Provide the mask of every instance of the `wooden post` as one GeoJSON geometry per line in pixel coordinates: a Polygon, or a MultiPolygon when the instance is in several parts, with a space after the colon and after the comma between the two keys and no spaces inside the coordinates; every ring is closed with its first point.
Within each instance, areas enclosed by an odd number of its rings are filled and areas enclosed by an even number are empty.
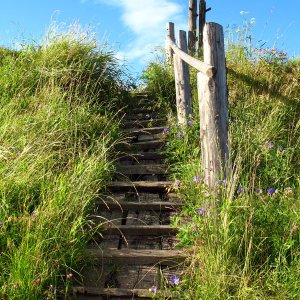
{"type": "MultiPolygon", "coordinates": [[[[167,36],[169,36],[173,42],[176,42],[175,37],[175,28],[174,23],[170,22],[169,21],[166,25],[167,32],[167,36]]],[[[173,55],[174,53],[169,44],[167,40],[166,43],[166,51],[167,59],[170,64],[172,63],[173,55]]]]}
{"type": "Polygon", "coordinates": [[[203,31],[206,21],[206,13],[212,9],[210,8],[206,9],[206,0],[200,0],[199,5],[199,15],[198,13],[199,19],[199,23],[198,46],[198,56],[200,57],[202,53],[203,47],[203,31]]]}
{"type": "Polygon", "coordinates": [[[198,73],[198,89],[199,103],[200,125],[200,132],[202,159],[202,163],[204,171],[204,179],[207,185],[212,189],[215,187],[217,181],[226,179],[229,175],[230,171],[229,154],[228,121],[228,108],[226,72],[223,29],[221,25],[214,23],[207,23],[204,28],[203,37],[204,35],[204,42],[203,46],[204,52],[204,62],[215,67],[217,71],[214,76],[210,78],[202,73],[198,73]]]}
{"type": "MultiPolygon", "coordinates": [[[[176,99],[177,113],[178,123],[182,125],[187,125],[187,118],[192,112],[192,99],[191,94],[190,81],[189,66],[176,54],[174,54],[174,65],[175,77],[176,99]]],[[[179,30],[179,47],[182,51],[187,52],[187,40],[185,31],[179,30]]]]}
{"type": "Polygon", "coordinates": [[[189,0],[189,7],[188,26],[188,46],[189,54],[193,56],[196,52],[196,30],[197,10],[197,0],[189,0]]]}

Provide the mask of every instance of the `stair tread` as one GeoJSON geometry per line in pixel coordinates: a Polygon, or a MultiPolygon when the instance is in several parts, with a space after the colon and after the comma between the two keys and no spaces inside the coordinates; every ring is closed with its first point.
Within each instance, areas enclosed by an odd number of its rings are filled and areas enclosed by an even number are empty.
{"type": "Polygon", "coordinates": [[[146,152],[142,153],[130,153],[119,158],[120,161],[129,160],[137,160],[135,161],[142,160],[154,160],[158,159],[162,160],[164,158],[163,154],[156,152],[146,152]]]}
{"type": "Polygon", "coordinates": [[[154,264],[171,265],[177,264],[185,259],[185,255],[183,251],[177,250],[167,250],[145,249],[125,249],[105,248],[107,249],[91,248],[91,247],[86,250],[90,255],[96,259],[103,260],[111,260],[115,263],[123,263],[127,265],[150,265],[154,264]]]}
{"type": "Polygon", "coordinates": [[[90,287],[74,286],[73,289],[73,293],[77,294],[81,294],[95,296],[108,296],[123,297],[134,296],[139,297],[143,297],[145,300],[145,297],[150,297],[151,300],[152,296],[151,298],[151,292],[147,289],[132,289],[112,288],[104,288],[90,287]]]}
{"type": "Polygon", "coordinates": [[[165,193],[167,189],[172,187],[172,182],[168,181],[152,181],[154,182],[148,181],[135,181],[131,182],[121,181],[114,181],[108,184],[108,188],[112,191],[120,191],[135,190],[139,191],[156,192],[161,192],[165,191],[165,193]]]}
{"type": "Polygon", "coordinates": [[[121,234],[125,235],[144,236],[150,236],[175,235],[178,231],[178,229],[169,225],[125,225],[113,226],[110,224],[105,227],[105,229],[104,233],[109,234],[121,234]]]}
{"type": "Polygon", "coordinates": [[[143,210],[159,210],[157,211],[166,210],[174,210],[174,209],[182,207],[183,204],[178,202],[160,201],[162,202],[143,202],[121,201],[107,200],[105,201],[101,201],[96,204],[98,207],[110,209],[114,209],[119,208],[123,210],[130,210],[130,209],[134,210],[138,209],[143,210]]]}
{"type": "Polygon", "coordinates": [[[164,128],[163,126],[158,126],[160,127],[143,128],[134,128],[124,129],[123,131],[130,134],[134,134],[136,135],[143,134],[147,134],[158,133],[162,132],[164,128]]]}
{"type": "Polygon", "coordinates": [[[150,164],[148,165],[139,164],[135,165],[119,165],[117,168],[118,172],[119,172],[126,175],[138,175],[157,174],[166,174],[167,170],[167,166],[164,164],[150,164]]]}

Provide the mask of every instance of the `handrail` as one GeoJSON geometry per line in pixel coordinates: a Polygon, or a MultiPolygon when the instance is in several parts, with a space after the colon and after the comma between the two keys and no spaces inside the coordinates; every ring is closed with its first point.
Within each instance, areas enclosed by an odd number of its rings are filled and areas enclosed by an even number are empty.
{"type": "Polygon", "coordinates": [[[171,38],[170,36],[167,36],[167,42],[174,52],[176,54],[184,61],[202,73],[206,75],[210,78],[216,73],[216,68],[201,61],[189,55],[180,49],[176,44],[171,38]]]}

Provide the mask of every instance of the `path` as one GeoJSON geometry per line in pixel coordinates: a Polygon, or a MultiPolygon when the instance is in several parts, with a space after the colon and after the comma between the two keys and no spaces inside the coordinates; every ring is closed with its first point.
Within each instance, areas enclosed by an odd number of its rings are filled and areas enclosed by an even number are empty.
{"type": "Polygon", "coordinates": [[[181,251],[174,249],[176,229],[170,226],[170,216],[180,209],[181,205],[175,195],[166,191],[172,187],[167,177],[167,167],[164,163],[162,155],[160,151],[164,144],[162,133],[166,120],[153,111],[153,102],[145,95],[139,94],[134,98],[123,123],[124,130],[130,135],[130,142],[126,150],[126,154],[120,158],[118,166],[119,175],[117,180],[109,184],[109,193],[97,203],[97,215],[108,220],[102,237],[95,237],[98,243],[91,243],[88,250],[96,259],[96,264],[87,266],[84,272],[84,287],[74,287],[74,293],[77,299],[83,300],[102,299],[151,299],[151,293],[149,289],[160,286],[163,278],[169,278],[178,268],[183,259],[181,251]]]}

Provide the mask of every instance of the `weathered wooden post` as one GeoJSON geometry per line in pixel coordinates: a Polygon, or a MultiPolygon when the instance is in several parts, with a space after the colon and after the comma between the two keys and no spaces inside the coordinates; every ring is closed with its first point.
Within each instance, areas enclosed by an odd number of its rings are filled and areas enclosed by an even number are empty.
{"type": "MultiPolygon", "coordinates": [[[[166,26],[167,32],[167,37],[171,37],[170,38],[175,44],[175,28],[174,23],[170,22],[168,22],[166,26]]],[[[167,59],[170,65],[171,63],[172,65],[173,55],[174,53],[172,49],[169,44],[168,40],[166,40],[166,46],[165,44],[166,50],[167,59]]]]}
{"type": "MultiPolygon", "coordinates": [[[[174,54],[174,67],[175,77],[176,99],[177,113],[178,123],[182,125],[187,125],[187,118],[192,112],[192,101],[190,83],[190,78],[189,67],[187,63],[182,60],[178,54],[174,54]]],[[[187,51],[187,40],[185,31],[179,30],[179,48],[186,53],[187,51]]]]}
{"type": "Polygon", "coordinates": [[[206,21],[206,13],[212,9],[210,8],[206,9],[206,0],[200,0],[199,5],[199,11],[198,15],[199,17],[199,26],[198,32],[199,30],[198,39],[198,55],[199,57],[202,53],[203,47],[203,32],[206,21]]]}
{"type": "Polygon", "coordinates": [[[228,108],[226,72],[224,41],[223,29],[221,25],[214,23],[207,23],[204,27],[203,35],[204,39],[203,49],[204,51],[204,62],[215,67],[217,71],[212,78],[198,72],[198,87],[200,123],[200,133],[202,156],[202,162],[204,170],[204,179],[207,185],[212,189],[215,187],[217,181],[226,179],[230,173],[229,152],[228,121],[228,108]]]}
{"type": "Polygon", "coordinates": [[[196,31],[197,11],[197,0],[189,0],[189,7],[188,26],[188,46],[189,54],[193,56],[195,54],[196,50],[196,31]]]}

